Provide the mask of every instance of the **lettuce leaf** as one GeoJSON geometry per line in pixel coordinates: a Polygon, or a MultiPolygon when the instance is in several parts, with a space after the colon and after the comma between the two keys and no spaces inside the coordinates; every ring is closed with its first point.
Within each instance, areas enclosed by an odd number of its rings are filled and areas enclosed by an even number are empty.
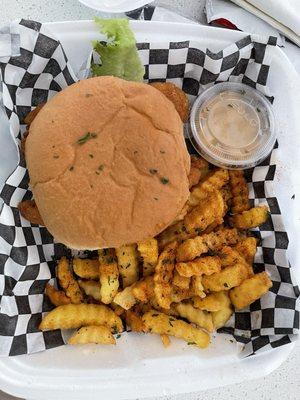
{"type": "Polygon", "coordinates": [[[127,19],[101,19],[96,17],[95,21],[100,27],[102,33],[106,35],[107,41],[93,41],[94,51],[98,53],[101,61],[101,65],[93,63],[91,67],[93,77],[94,76],[98,76],[109,75],[119,77],[126,80],[133,81],[142,81],[145,72],[137,51],[135,38],[127,19]]]}

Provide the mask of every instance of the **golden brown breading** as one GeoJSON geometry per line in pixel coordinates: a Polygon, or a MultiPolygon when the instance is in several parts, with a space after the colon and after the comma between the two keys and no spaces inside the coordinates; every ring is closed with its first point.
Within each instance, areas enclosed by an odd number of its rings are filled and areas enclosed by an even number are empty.
{"type": "Polygon", "coordinates": [[[18,208],[20,212],[21,215],[31,223],[34,224],[43,225],[44,227],[44,223],[34,200],[24,200],[18,204],[18,208]]]}
{"type": "Polygon", "coordinates": [[[241,214],[236,214],[232,216],[229,220],[230,225],[236,228],[241,229],[248,229],[252,228],[257,227],[265,223],[268,217],[268,210],[267,206],[258,206],[242,212],[241,214]]]}
{"type": "Polygon", "coordinates": [[[156,82],[150,84],[166,96],[174,105],[180,117],[183,122],[187,122],[189,115],[189,110],[190,110],[188,97],[182,90],[172,83],[168,82],[156,82]]]}
{"type": "Polygon", "coordinates": [[[198,184],[200,180],[204,179],[207,175],[209,171],[209,166],[208,162],[201,157],[198,157],[194,155],[191,155],[191,167],[190,172],[188,177],[189,181],[189,186],[190,188],[198,184]]]}

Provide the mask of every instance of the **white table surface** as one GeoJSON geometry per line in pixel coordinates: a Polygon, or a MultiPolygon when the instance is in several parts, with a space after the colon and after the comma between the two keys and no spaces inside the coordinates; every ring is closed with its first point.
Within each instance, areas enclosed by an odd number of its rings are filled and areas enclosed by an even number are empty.
{"type": "MultiPolygon", "coordinates": [[[[252,400],[300,400],[300,341],[298,341],[293,352],[280,368],[266,377],[252,381],[197,393],[174,396],[166,396],[159,399],[168,400],[239,400],[243,399],[252,400]]],[[[44,0],[40,1],[28,0],[0,0],[0,25],[10,20],[21,17],[35,19],[42,21],[73,20],[80,19],[90,19],[97,13],[74,0],[54,0],[48,1],[44,0]]],[[[165,0],[155,2],[156,4],[168,6],[186,16],[197,20],[205,24],[205,17],[203,13],[204,0],[165,0]]],[[[0,400],[16,400],[16,398],[10,396],[0,391],[0,400]]],[[[47,400],[46,393],[44,399],[47,400]]],[[[159,400],[157,399],[151,398],[151,400],[159,400]]]]}

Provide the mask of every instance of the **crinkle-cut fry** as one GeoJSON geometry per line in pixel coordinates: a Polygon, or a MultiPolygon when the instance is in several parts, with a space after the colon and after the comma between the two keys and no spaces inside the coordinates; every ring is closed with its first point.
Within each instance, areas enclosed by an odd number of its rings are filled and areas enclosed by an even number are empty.
{"type": "Polygon", "coordinates": [[[209,251],[218,251],[223,247],[229,245],[235,245],[240,239],[237,231],[235,228],[231,229],[225,228],[217,231],[190,239],[187,240],[181,244],[179,246],[177,250],[177,262],[188,261],[192,260],[209,251]]]}
{"type": "Polygon", "coordinates": [[[79,277],[83,279],[88,279],[99,280],[99,260],[97,259],[86,259],[74,258],[72,264],[74,273],[79,277]]]}
{"type": "Polygon", "coordinates": [[[257,239],[253,237],[248,237],[243,239],[238,243],[234,246],[234,249],[245,259],[248,264],[252,265],[254,260],[255,255],[257,250],[257,239]]]}
{"type": "Polygon", "coordinates": [[[116,249],[116,254],[118,262],[119,272],[121,276],[123,285],[124,288],[131,285],[138,280],[139,268],[139,256],[137,251],[137,247],[134,243],[130,245],[125,245],[120,247],[116,249]]]}
{"type": "Polygon", "coordinates": [[[231,208],[232,200],[232,194],[229,185],[225,185],[220,191],[221,194],[225,205],[226,212],[231,208]]]}
{"type": "Polygon", "coordinates": [[[44,226],[45,225],[37,207],[35,200],[24,200],[18,204],[18,208],[22,217],[23,217],[27,220],[33,224],[36,224],[44,226]]]}
{"type": "Polygon", "coordinates": [[[103,249],[99,251],[99,269],[100,285],[100,289],[101,301],[105,304],[110,304],[118,291],[119,285],[119,271],[114,249],[103,249]]]}
{"type": "Polygon", "coordinates": [[[231,247],[227,246],[225,246],[218,255],[221,257],[221,264],[222,268],[226,268],[226,267],[238,264],[244,264],[246,267],[248,271],[248,275],[247,277],[253,276],[254,272],[253,271],[252,263],[247,263],[246,259],[235,249],[231,247]]]}
{"type": "Polygon", "coordinates": [[[190,173],[188,177],[189,181],[189,186],[190,188],[198,184],[200,180],[202,180],[206,177],[209,172],[209,166],[208,162],[201,157],[198,157],[194,155],[191,155],[191,166],[190,173]]]}
{"type": "Polygon", "coordinates": [[[67,344],[73,345],[90,344],[116,344],[116,341],[110,330],[107,326],[101,325],[103,326],[86,326],[81,328],[72,335],[67,344]]]}
{"type": "Polygon", "coordinates": [[[257,227],[265,223],[268,218],[268,207],[266,206],[258,206],[242,212],[243,213],[233,215],[229,220],[230,225],[238,229],[248,229],[257,227]]]}
{"type": "Polygon", "coordinates": [[[148,240],[141,242],[138,243],[138,250],[142,258],[143,262],[143,276],[145,277],[150,275],[154,273],[156,264],[158,260],[158,244],[157,239],[153,238],[148,240]]]}
{"type": "Polygon", "coordinates": [[[195,308],[211,312],[215,312],[221,310],[223,306],[224,302],[223,296],[223,292],[213,292],[215,293],[208,294],[205,298],[195,297],[194,296],[192,300],[195,308]]]}
{"type": "Polygon", "coordinates": [[[92,280],[78,280],[78,283],[81,288],[85,293],[88,296],[90,296],[94,299],[98,301],[101,301],[100,286],[99,282],[92,280]]]}
{"type": "Polygon", "coordinates": [[[46,103],[40,103],[40,104],[36,106],[36,108],[30,111],[26,116],[24,120],[24,122],[26,125],[30,125],[33,121],[39,112],[43,107],[46,103]]]}
{"type": "Polygon", "coordinates": [[[171,341],[168,335],[164,334],[161,334],[161,338],[163,346],[166,348],[170,346],[171,342],[171,341]]]}
{"type": "Polygon", "coordinates": [[[235,308],[239,310],[245,308],[261,297],[263,295],[268,292],[268,291],[272,286],[272,282],[266,272],[261,272],[243,281],[239,286],[232,289],[229,293],[230,298],[235,308]]]}
{"type": "Polygon", "coordinates": [[[64,290],[67,296],[71,299],[71,303],[76,304],[83,302],[83,295],[77,281],[76,281],[70,268],[69,262],[66,257],[62,257],[59,262],[57,268],[57,275],[60,285],[64,290]]]}
{"type": "Polygon", "coordinates": [[[66,295],[64,291],[61,291],[57,289],[53,286],[47,283],[45,292],[47,296],[53,305],[58,306],[62,305],[69,304],[71,303],[71,299],[68,297],[66,295]]]}
{"type": "Polygon", "coordinates": [[[202,298],[203,298],[206,296],[202,282],[202,276],[193,276],[191,279],[191,289],[190,287],[191,296],[198,296],[202,298]]]}
{"type": "Polygon", "coordinates": [[[161,233],[159,237],[159,242],[161,249],[167,244],[175,240],[180,241],[186,240],[194,237],[204,232],[207,228],[213,224],[218,225],[222,223],[226,210],[224,201],[220,191],[212,190],[210,193],[209,191],[205,200],[201,200],[197,206],[193,207],[190,211],[184,218],[184,219],[171,226],[161,233]]]}
{"type": "Polygon", "coordinates": [[[243,262],[232,265],[225,268],[220,272],[213,274],[209,276],[202,276],[202,282],[205,292],[216,292],[220,291],[229,290],[234,287],[240,285],[243,281],[243,280],[247,279],[249,275],[249,271],[244,260],[243,262]]]}
{"type": "Polygon", "coordinates": [[[75,329],[84,326],[97,325],[105,325],[117,332],[121,332],[123,329],[122,321],[110,308],[104,305],[96,304],[69,304],[60,306],[49,312],[43,319],[38,328],[42,331],[60,329],[75,329]]]}
{"type": "Polygon", "coordinates": [[[190,195],[188,202],[191,206],[195,206],[199,204],[199,202],[207,197],[207,193],[213,190],[220,189],[225,185],[226,185],[229,179],[228,171],[223,169],[217,169],[208,174],[204,180],[200,181],[200,183],[193,188],[190,195]]]}
{"type": "Polygon", "coordinates": [[[177,246],[177,242],[175,241],[166,246],[162,253],[159,256],[157,264],[155,268],[154,281],[154,293],[157,301],[160,306],[164,308],[169,309],[170,308],[171,300],[172,284],[173,272],[175,265],[175,253],[177,246]]]}
{"type": "Polygon", "coordinates": [[[175,269],[172,283],[173,285],[178,287],[182,289],[189,289],[190,283],[190,279],[191,278],[180,275],[179,274],[175,269]]]}
{"type": "Polygon", "coordinates": [[[151,310],[143,315],[143,320],[145,327],[145,331],[148,332],[158,334],[165,334],[179,338],[183,339],[190,344],[194,344],[200,348],[205,348],[209,345],[210,339],[209,335],[202,330],[197,328],[190,324],[183,321],[159,312],[155,310],[151,310]]]}
{"type": "Polygon", "coordinates": [[[171,303],[178,303],[182,301],[191,297],[192,296],[191,293],[190,289],[182,289],[178,287],[174,286],[172,287],[171,296],[171,303]]]}
{"type": "Polygon", "coordinates": [[[198,258],[197,258],[192,261],[176,263],[175,266],[176,269],[179,274],[184,277],[188,277],[206,275],[210,275],[217,272],[221,271],[221,259],[217,256],[203,256],[198,258]]]}
{"type": "Polygon", "coordinates": [[[213,332],[213,325],[212,318],[211,314],[205,311],[195,308],[192,304],[188,302],[183,302],[185,303],[180,303],[176,305],[175,304],[175,308],[178,312],[180,317],[183,318],[187,319],[189,322],[193,323],[209,332],[213,332]]]}
{"type": "Polygon", "coordinates": [[[132,291],[132,286],[128,286],[117,294],[114,298],[114,303],[119,305],[126,310],[128,310],[133,307],[136,303],[136,299],[133,294],[132,291]]]}
{"type": "Polygon", "coordinates": [[[224,326],[226,323],[230,318],[233,313],[233,311],[229,297],[228,292],[222,291],[224,292],[219,292],[220,294],[220,301],[222,302],[222,306],[220,310],[211,313],[214,327],[215,331],[216,330],[224,326]]]}
{"type": "Polygon", "coordinates": [[[144,303],[150,300],[154,295],[154,280],[153,276],[149,276],[149,277],[144,278],[135,283],[132,288],[132,293],[135,298],[139,301],[144,303]]]}
{"type": "Polygon", "coordinates": [[[144,332],[145,328],[144,323],[141,316],[133,310],[127,310],[125,313],[125,315],[126,325],[131,328],[132,331],[137,332],[144,332]]]}
{"type": "Polygon", "coordinates": [[[244,211],[249,210],[250,206],[249,197],[249,192],[247,183],[244,177],[244,172],[240,170],[229,170],[229,183],[232,195],[232,199],[231,212],[235,214],[236,213],[240,213],[244,211]]]}

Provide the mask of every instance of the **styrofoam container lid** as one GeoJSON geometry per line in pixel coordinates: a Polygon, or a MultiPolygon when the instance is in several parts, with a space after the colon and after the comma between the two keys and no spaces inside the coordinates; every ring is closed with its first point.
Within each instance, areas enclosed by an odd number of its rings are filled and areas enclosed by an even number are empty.
{"type": "Polygon", "coordinates": [[[121,13],[134,10],[139,8],[149,3],[149,0],[148,1],[142,0],[78,0],[84,5],[99,11],[111,13],[121,13]]]}

